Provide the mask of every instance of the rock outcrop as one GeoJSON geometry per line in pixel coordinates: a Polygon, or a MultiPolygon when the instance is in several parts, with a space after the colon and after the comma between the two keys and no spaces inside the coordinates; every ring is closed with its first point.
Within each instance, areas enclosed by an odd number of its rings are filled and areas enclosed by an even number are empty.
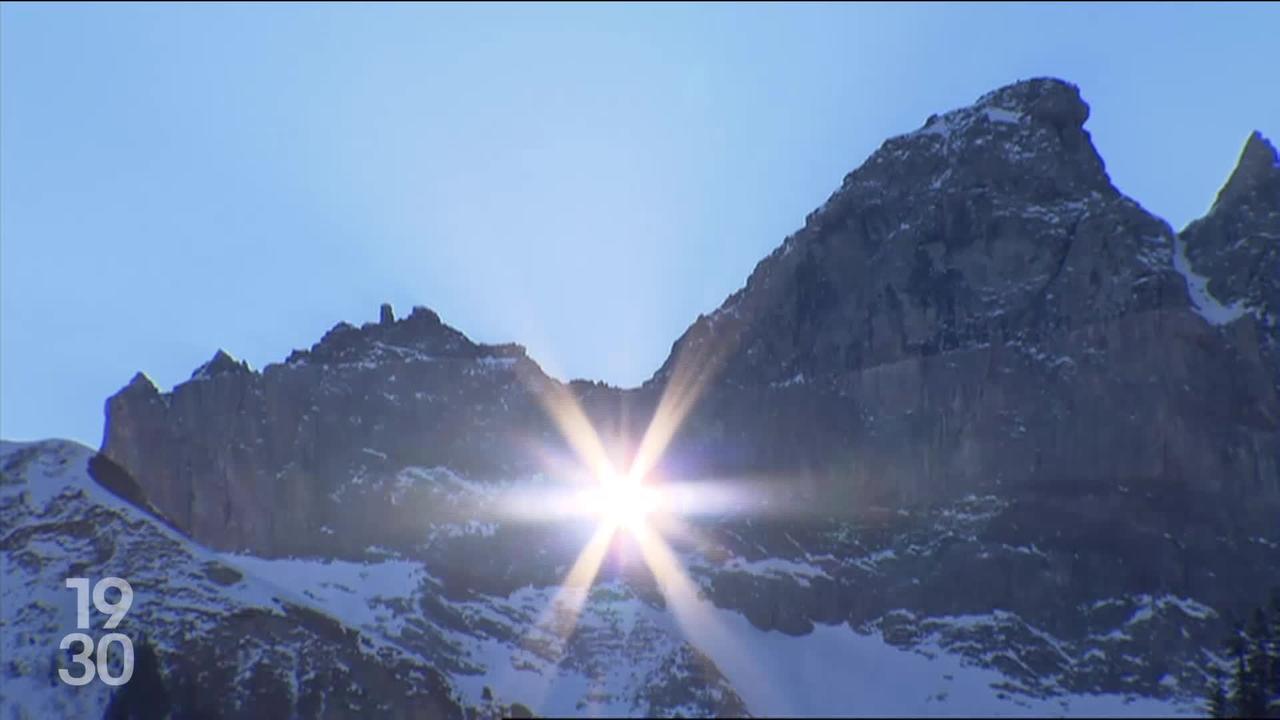
{"type": "Polygon", "coordinates": [[[1178,262],[1192,288],[1197,310],[1211,322],[1221,324],[1247,316],[1253,322],[1243,322],[1245,327],[1253,330],[1257,337],[1241,337],[1246,344],[1259,343],[1271,378],[1280,392],[1280,158],[1272,144],[1256,132],[1248,138],[1237,166],[1206,216],[1189,224],[1181,233],[1178,262]]]}

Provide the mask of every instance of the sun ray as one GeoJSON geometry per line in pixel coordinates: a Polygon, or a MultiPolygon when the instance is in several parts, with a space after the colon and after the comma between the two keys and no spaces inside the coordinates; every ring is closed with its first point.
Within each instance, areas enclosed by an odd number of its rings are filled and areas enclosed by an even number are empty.
{"type": "MultiPolygon", "coordinates": [[[[620,530],[635,544],[672,612],[672,616],[686,639],[706,657],[708,648],[732,652],[737,644],[715,617],[712,604],[703,600],[662,533],[670,533],[677,541],[704,554],[714,550],[715,542],[677,517],[684,514],[721,516],[747,511],[750,504],[738,488],[718,483],[669,483],[652,476],[669,445],[742,333],[739,326],[722,327],[716,333],[715,318],[697,325],[683,338],[681,350],[665,373],[664,387],[629,465],[621,474],[571,387],[530,370],[521,375],[581,464],[572,468],[561,453],[540,449],[544,463],[558,478],[582,479],[581,467],[596,481],[591,488],[576,493],[565,489],[544,488],[523,494],[514,493],[499,504],[512,517],[553,519],[585,514],[597,517],[597,527],[525,640],[527,649],[540,642],[539,636],[552,638],[552,655],[561,656],[577,627],[602,564],[620,530]]],[[[541,705],[552,681],[549,677],[530,700],[541,705]]],[[[756,686],[767,687],[767,677],[749,678],[756,686]]]]}
{"type": "Polygon", "coordinates": [[[706,556],[713,553],[716,544],[709,535],[695,527],[678,515],[673,513],[661,513],[654,516],[651,521],[654,527],[663,538],[668,538],[674,543],[691,548],[700,555],[706,556]]]}
{"type": "MultiPolygon", "coordinates": [[[[721,657],[742,657],[743,649],[733,636],[713,614],[713,605],[699,596],[698,588],[685,572],[671,548],[656,530],[646,526],[637,530],[634,535],[643,557],[653,575],[674,619],[687,640],[704,655],[712,654],[709,650],[714,648],[721,657]]],[[[755,665],[744,665],[738,668],[741,676],[733,679],[737,683],[747,683],[763,692],[768,692],[771,684],[763,670],[755,665]]]]}
{"type": "Polygon", "coordinates": [[[716,331],[717,323],[725,323],[714,316],[701,325],[697,324],[681,339],[681,349],[666,374],[666,382],[656,408],[643,436],[629,471],[636,478],[644,478],[656,467],[667,447],[713,377],[717,375],[731,352],[740,340],[742,328],[721,326],[722,330],[716,331]]]}
{"type": "Polygon", "coordinates": [[[567,386],[553,379],[526,370],[520,374],[522,379],[578,456],[595,477],[602,477],[616,472],[614,465],[601,439],[577,400],[567,386]]]}
{"type": "MultiPolygon", "coordinates": [[[[608,522],[602,522],[579,554],[559,587],[530,629],[521,640],[521,649],[534,654],[538,654],[537,642],[539,633],[551,638],[552,661],[558,664],[563,657],[566,645],[576,629],[583,608],[589,598],[591,588],[607,553],[617,529],[615,525],[608,522]]],[[[530,696],[523,696],[521,700],[536,711],[540,710],[555,676],[545,676],[530,696]]]]}
{"type": "MultiPolygon", "coordinates": [[[[553,607],[568,608],[575,626],[579,614],[589,595],[590,589],[597,575],[618,527],[611,522],[605,521],[600,524],[591,538],[580,553],[539,622],[546,620],[553,607]]],[[[568,631],[572,632],[573,626],[568,631]]]]}
{"type": "Polygon", "coordinates": [[[571,446],[569,450],[548,448],[544,443],[530,439],[529,444],[530,452],[536,457],[541,468],[549,475],[581,484],[589,484],[598,482],[598,478],[593,475],[587,464],[578,453],[576,448],[571,446]]]}

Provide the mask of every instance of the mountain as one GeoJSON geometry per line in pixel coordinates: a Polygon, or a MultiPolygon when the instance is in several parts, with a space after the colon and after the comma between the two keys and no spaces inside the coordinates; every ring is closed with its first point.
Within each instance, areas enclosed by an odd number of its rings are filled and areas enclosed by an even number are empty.
{"type": "MultiPolygon", "coordinates": [[[[545,377],[520,346],[478,346],[423,307],[401,320],[386,316],[361,328],[340,322],[309,350],[293,352],[286,362],[255,372],[222,351],[171,392],[163,393],[141,372],[107,404],[108,423],[101,453],[134,477],[158,509],[197,540],[220,549],[248,549],[267,554],[310,551],[354,537],[344,528],[373,514],[353,511],[352,480],[409,465],[444,465],[469,474],[495,478],[528,471],[534,466],[490,449],[516,443],[515,432],[553,432],[519,374],[540,380],[545,377]]],[[[399,514],[395,513],[364,529],[383,541],[400,527],[399,514]]],[[[416,532],[418,516],[406,515],[407,532],[416,532]]],[[[370,544],[357,537],[357,552],[370,544]]]]}
{"type": "Polygon", "coordinates": [[[1237,166],[1206,216],[1192,223],[1181,233],[1177,266],[1186,276],[1196,309],[1212,323],[1221,324],[1248,315],[1255,321],[1242,326],[1255,330],[1271,378],[1280,384],[1280,204],[1280,157],[1270,142],[1255,131],[1248,139],[1237,166]]]}
{"type": "Polygon", "coordinates": [[[517,702],[544,714],[1145,714],[1195,711],[1229,623],[1280,582],[1280,264],[1280,167],[1273,146],[1255,133],[1209,213],[1178,233],[1113,186],[1084,126],[1091,112],[1073,84],[1045,77],[1007,85],[883,144],[716,310],[691,324],[650,380],[633,390],[548,377],[520,345],[478,345],[423,307],[400,319],[385,305],[376,323],[337,325],[313,346],[257,371],[222,351],[167,393],[141,373],[109,400],[99,453],[61,442],[3,447],[4,624],[9,678],[0,698],[28,710],[74,702],[83,715],[106,701],[48,679],[72,609],[66,573],[124,576],[141,589],[129,622],[155,640],[163,674],[187,688],[196,656],[214,715],[239,715],[269,705],[291,715],[487,716],[517,702]],[[729,498],[668,538],[688,588],[652,569],[643,545],[621,534],[605,547],[592,590],[576,594],[560,586],[595,543],[591,520],[539,517],[529,499],[555,495],[581,470],[582,428],[590,426],[617,466],[643,461],[654,478],[706,484],[729,498]]]}
{"type": "MultiPolygon", "coordinates": [[[[1112,186],[1082,124],[1090,113],[1074,87],[1057,80],[1032,80],[991,92],[969,107],[931,118],[922,129],[886,141],[798,231],[756,267],[745,287],[687,330],[654,380],[659,384],[679,355],[715,354],[722,367],[720,389],[700,405],[709,425],[739,421],[720,432],[753,438],[740,463],[745,468],[812,466],[817,484],[872,502],[894,505],[1034,484],[1057,488],[1134,479],[1186,486],[1195,491],[1276,498],[1276,396],[1264,386],[1271,373],[1253,349],[1255,322],[1213,327],[1190,311],[1185,265],[1175,263],[1176,233],[1112,186]],[[795,404],[802,419],[780,421],[741,409],[763,405],[781,417],[795,404]]],[[[1276,244],[1264,230],[1277,193],[1259,185],[1239,238],[1256,253],[1271,252],[1271,266],[1236,249],[1192,259],[1198,269],[1233,251],[1234,265],[1274,284],[1276,244]]],[[[1224,218],[1238,216],[1234,207],[1219,209],[1224,218]]],[[[1253,165],[1251,143],[1241,165],[1253,165]]],[[[681,437],[696,445],[697,431],[681,437]]]]}
{"type": "MultiPolygon", "coordinates": [[[[70,441],[0,444],[0,516],[7,531],[2,544],[5,682],[0,694],[7,717],[94,717],[112,697],[100,683],[74,689],[55,680],[57,668],[68,665],[52,648],[75,624],[74,594],[62,587],[65,576],[128,577],[136,598],[122,626],[134,638],[145,636],[163,660],[168,705],[179,717],[496,717],[517,703],[534,705],[547,714],[740,715],[755,712],[964,713],[999,713],[1140,715],[1176,711],[1182,706],[1132,695],[1028,695],[997,670],[982,668],[932,642],[908,652],[899,633],[853,632],[840,625],[826,625],[800,636],[758,630],[741,614],[698,599],[708,625],[682,629],[633,567],[613,562],[593,588],[570,635],[563,614],[545,617],[557,588],[545,582],[508,593],[489,593],[448,586],[433,574],[434,561],[408,560],[387,550],[372,550],[358,562],[319,557],[274,559],[213,551],[193,543],[152,512],[122,499],[91,478],[102,458],[70,441]]],[[[822,570],[800,563],[734,560],[726,573],[792,582],[820,582],[822,570]]],[[[432,479],[420,489],[445,503],[493,492],[447,472],[416,469],[409,474],[432,479]]],[[[1152,616],[1174,613],[1200,619],[1211,611],[1190,601],[1140,597],[1128,626],[1140,629],[1152,616]]],[[[496,528],[433,525],[435,540],[475,546],[495,536],[496,528]]],[[[999,614],[946,619],[954,631],[979,631],[1004,617],[999,614]]],[[[576,527],[570,544],[582,544],[576,527]]]]}
{"type": "Polygon", "coordinates": [[[137,600],[121,626],[143,632],[167,659],[175,705],[215,716],[236,716],[247,706],[262,715],[277,711],[306,716],[463,717],[441,672],[385,642],[374,642],[316,610],[276,581],[253,577],[92,481],[87,473],[96,458],[92,450],[66,441],[0,444],[0,465],[4,472],[0,508],[5,533],[0,543],[4,560],[4,704],[6,717],[94,717],[102,714],[111,689],[99,682],[76,688],[58,681],[58,640],[75,627],[75,595],[64,586],[64,577],[127,577],[137,600]]]}

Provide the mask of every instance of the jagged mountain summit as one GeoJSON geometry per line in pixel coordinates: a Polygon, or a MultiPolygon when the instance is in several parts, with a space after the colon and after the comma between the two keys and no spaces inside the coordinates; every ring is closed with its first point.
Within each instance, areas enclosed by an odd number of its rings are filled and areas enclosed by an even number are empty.
{"type": "Polygon", "coordinates": [[[1178,306],[1181,282],[1169,261],[1173,232],[1113,187],[1083,125],[1090,111],[1072,85],[1043,78],[1007,87],[982,96],[975,105],[930,118],[923,128],[888,140],[790,237],[755,269],[746,285],[705,322],[710,333],[743,332],[725,374],[744,383],[784,382],[799,375],[809,382],[832,380],[848,373],[911,358],[1024,339],[1145,310],[1178,306]]]}
{"type": "MultiPolygon", "coordinates": [[[[518,377],[545,378],[519,345],[478,346],[425,308],[418,308],[398,322],[392,317],[359,328],[340,322],[309,350],[292,352],[287,361],[257,373],[220,350],[187,381],[164,394],[142,373],[109,400],[103,454],[136,478],[157,508],[195,538],[218,548],[301,553],[315,548],[314,541],[350,536],[341,531],[352,518],[352,497],[343,497],[343,487],[363,474],[391,468],[393,462],[448,466],[473,474],[500,476],[521,471],[493,448],[512,445],[517,428],[537,429],[543,415],[518,377]]],[[[380,518],[376,526],[390,535],[398,531],[396,517],[380,518]]],[[[402,518],[415,531],[417,516],[402,518]]]]}
{"type": "Polygon", "coordinates": [[[1249,315],[1254,323],[1244,322],[1243,327],[1255,329],[1271,376],[1280,392],[1280,200],[1280,156],[1270,142],[1255,131],[1248,139],[1237,166],[1206,216],[1188,225],[1180,235],[1178,264],[1187,277],[1197,310],[1213,323],[1222,324],[1249,315]]]}
{"type": "MultiPolygon", "coordinates": [[[[141,373],[108,401],[103,445],[87,472],[127,502],[132,523],[158,523],[192,557],[213,557],[248,578],[289,578],[297,603],[398,654],[388,688],[406,673],[439,673],[443,684],[431,695],[440,714],[477,712],[495,697],[551,713],[1168,713],[1194,705],[1229,619],[1280,579],[1280,314],[1280,169],[1273,146],[1255,133],[1209,213],[1179,233],[1114,188],[1084,126],[1091,112],[1073,84],[1040,77],[1006,86],[885,142],[717,310],[694,321],[650,380],[634,390],[549,378],[519,345],[478,345],[422,307],[400,320],[384,305],[375,324],[336,326],[311,348],[257,371],[220,350],[187,381],[164,393],[141,373]],[[740,648],[679,626],[652,577],[621,550],[602,569],[575,634],[528,640],[591,528],[495,521],[481,512],[502,491],[551,483],[569,446],[544,408],[556,397],[573,397],[604,436],[633,448],[665,395],[691,384],[700,391],[656,473],[748,487],[768,513],[701,517],[696,540],[673,545],[708,614],[732,630],[740,648]],[[353,587],[395,568],[412,579],[378,594],[353,587]],[[906,681],[848,681],[869,667],[896,667],[906,681]]],[[[6,575],[67,561],[56,549],[32,560],[30,543],[15,531],[4,538],[6,575]]],[[[6,527],[31,527],[56,507],[4,504],[6,527]]],[[[187,640],[169,629],[159,649],[169,665],[187,640]]],[[[282,706],[304,715],[301,687],[277,693],[282,706]]],[[[41,638],[38,607],[24,604],[20,622],[41,638]]],[[[8,457],[68,452],[65,448],[10,448],[8,457]]],[[[165,581],[143,557],[128,572],[165,581]]],[[[218,666],[248,672],[213,645],[218,666]]],[[[258,602],[253,612],[289,613],[258,602]]]]}
{"type": "MultiPolygon", "coordinates": [[[[780,423],[781,433],[743,427],[742,433],[775,441],[756,445],[742,464],[757,468],[780,455],[782,467],[823,457],[817,480],[876,502],[916,501],[1010,483],[1159,477],[1250,493],[1258,476],[1275,478],[1275,394],[1259,390],[1269,372],[1256,353],[1225,350],[1249,344],[1250,323],[1217,330],[1193,315],[1185,274],[1209,263],[1177,264],[1174,231],[1113,187],[1083,125],[1089,111],[1073,85],[1043,78],[985,94],[975,105],[931,118],[922,129],[886,141],[799,230],[756,267],[745,287],[685,332],[669,357],[705,354],[699,346],[722,348],[723,408],[714,399],[702,405],[708,417],[755,421],[756,415],[728,410],[769,388],[808,389],[823,405],[823,423],[780,423]],[[1206,415],[1229,419],[1207,433],[1196,427],[1206,415]],[[1224,351],[1204,353],[1201,345],[1220,346],[1224,351]],[[861,458],[846,464],[831,455],[861,458]]],[[[1221,252],[1258,277],[1275,278],[1274,267],[1240,255],[1276,249],[1261,225],[1275,221],[1258,212],[1259,226],[1241,235],[1242,247],[1221,252]]],[[[1261,188],[1257,203],[1274,207],[1276,194],[1261,188]]],[[[1273,479],[1264,490],[1275,498],[1273,479]]]]}

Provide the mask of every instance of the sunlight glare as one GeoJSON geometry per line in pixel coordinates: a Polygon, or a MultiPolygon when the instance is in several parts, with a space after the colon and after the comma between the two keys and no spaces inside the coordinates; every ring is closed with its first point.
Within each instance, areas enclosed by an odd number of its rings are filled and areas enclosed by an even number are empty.
{"type": "Polygon", "coordinates": [[[659,508],[660,498],[657,490],[631,475],[623,476],[611,473],[601,476],[598,486],[584,490],[579,496],[580,506],[586,513],[600,518],[604,523],[634,532],[645,523],[648,515],[659,508]]]}

